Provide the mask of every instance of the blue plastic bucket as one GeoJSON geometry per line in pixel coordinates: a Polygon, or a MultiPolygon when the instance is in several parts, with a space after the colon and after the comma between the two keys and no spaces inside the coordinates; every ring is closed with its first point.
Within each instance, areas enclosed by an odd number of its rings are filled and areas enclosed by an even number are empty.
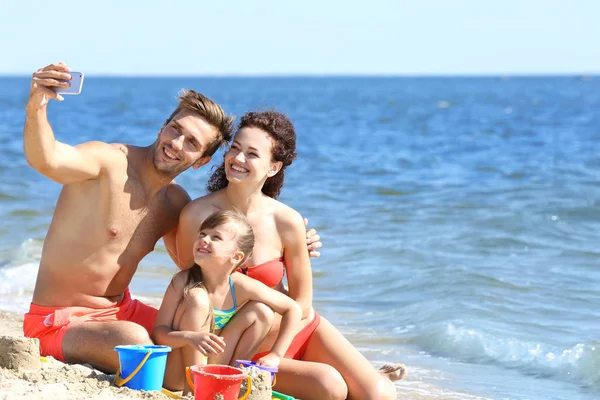
{"type": "Polygon", "coordinates": [[[120,368],[115,378],[115,383],[118,387],[124,385],[132,389],[152,391],[161,391],[166,367],[167,355],[172,350],[169,346],[146,345],[121,345],[115,347],[119,357],[120,368]]]}

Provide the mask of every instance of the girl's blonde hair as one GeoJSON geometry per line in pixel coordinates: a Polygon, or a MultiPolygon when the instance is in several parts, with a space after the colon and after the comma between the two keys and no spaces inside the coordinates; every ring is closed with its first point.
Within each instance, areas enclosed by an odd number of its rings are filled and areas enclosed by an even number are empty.
{"type": "MultiPolygon", "coordinates": [[[[199,232],[208,229],[213,229],[226,224],[231,223],[236,225],[236,234],[235,238],[238,251],[243,252],[244,256],[240,263],[236,264],[231,272],[244,264],[251,255],[255,240],[253,230],[244,214],[236,210],[221,210],[213,213],[207,217],[201,225],[199,232]]],[[[188,270],[188,274],[184,291],[184,295],[187,295],[190,290],[195,288],[204,287],[201,266],[195,264],[188,270]]],[[[214,329],[214,315],[212,305],[210,307],[209,317],[211,320],[211,333],[214,329]]]]}

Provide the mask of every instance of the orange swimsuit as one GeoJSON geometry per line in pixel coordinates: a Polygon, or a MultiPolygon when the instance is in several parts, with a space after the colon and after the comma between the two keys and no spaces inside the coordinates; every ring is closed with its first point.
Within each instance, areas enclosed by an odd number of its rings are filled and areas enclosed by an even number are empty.
{"type": "Polygon", "coordinates": [[[41,306],[31,303],[29,312],[25,314],[23,325],[24,336],[32,338],[38,338],[40,342],[40,354],[46,356],[51,356],[60,361],[65,361],[62,348],[62,341],[69,327],[76,323],[100,321],[131,321],[143,326],[150,335],[158,310],[137,300],[133,300],[127,288],[122,301],[116,305],[108,308],[66,307],[55,307],[41,306]]]}
{"type": "Polygon", "coordinates": [[[237,269],[237,271],[259,281],[272,288],[276,287],[282,280],[284,276],[284,268],[283,257],[277,259],[271,260],[261,264],[249,267],[242,267],[237,269]]]}
{"type": "MultiPolygon", "coordinates": [[[[282,280],[284,276],[285,267],[283,261],[283,257],[268,261],[258,265],[238,269],[237,271],[259,281],[272,288],[277,286],[282,280]]],[[[320,316],[315,312],[314,319],[297,334],[287,351],[284,357],[290,359],[302,360],[310,338],[317,328],[320,322],[320,316]]],[[[264,352],[256,355],[253,359],[255,361],[268,354],[268,352],[264,352]]]]}

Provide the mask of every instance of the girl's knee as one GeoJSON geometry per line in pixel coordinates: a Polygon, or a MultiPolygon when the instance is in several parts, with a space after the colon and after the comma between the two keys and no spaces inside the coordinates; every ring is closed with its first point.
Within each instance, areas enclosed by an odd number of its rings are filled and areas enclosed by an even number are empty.
{"type": "Polygon", "coordinates": [[[253,302],[252,307],[258,321],[271,323],[274,319],[274,312],[270,307],[263,303],[257,302],[253,302]]]}
{"type": "Polygon", "coordinates": [[[175,313],[179,321],[175,327],[178,330],[204,331],[210,328],[211,313],[210,306],[210,301],[207,293],[204,289],[196,288],[193,292],[190,290],[178,307],[177,311],[175,313]]]}
{"type": "Polygon", "coordinates": [[[268,324],[270,325],[274,319],[274,311],[268,306],[266,304],[254,301],[250,301],[242,307],[243,314],[250,324],[256,322],[268,324]]]}

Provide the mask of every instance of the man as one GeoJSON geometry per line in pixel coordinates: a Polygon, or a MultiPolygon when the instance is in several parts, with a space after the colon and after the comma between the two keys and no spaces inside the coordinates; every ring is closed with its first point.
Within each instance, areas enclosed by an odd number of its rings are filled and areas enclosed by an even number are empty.
{"type": "MultiPolygon", "coordinates": [[[[73,147],[56,140],[47,118],[47,106],[50,99],[63,100],[53,89],[68,86],[70,68],[62,62],[42,68],[33,74],[24,130],[24,152],[29,165],[63,186],[44,245],[31,307],[24,320],[25,336],[40,338],[41,353],[68,362],[84,362],[106,371],[114,372],[118,367],[117,353],[113,350],[116,345],[152,343],[150,334],[157,310],[130,297],[128,287],[141,259],[153,250],[158,240],[162,237],[169,254],[175,254],[175,236],[179,212],[191,200],[185,190],[172,180],[189,167],[196,169],[206,164],[218,148],[227,144],[231,137],[233,121],[216,103],[195,91],[184,91],[179,98],[179,105],[162,127],[155,142],[148,147],[90,142],[73,147]]],[[[320,247],[319,237],[311,230],[308,234],[309,251],[320,247]]]]}

